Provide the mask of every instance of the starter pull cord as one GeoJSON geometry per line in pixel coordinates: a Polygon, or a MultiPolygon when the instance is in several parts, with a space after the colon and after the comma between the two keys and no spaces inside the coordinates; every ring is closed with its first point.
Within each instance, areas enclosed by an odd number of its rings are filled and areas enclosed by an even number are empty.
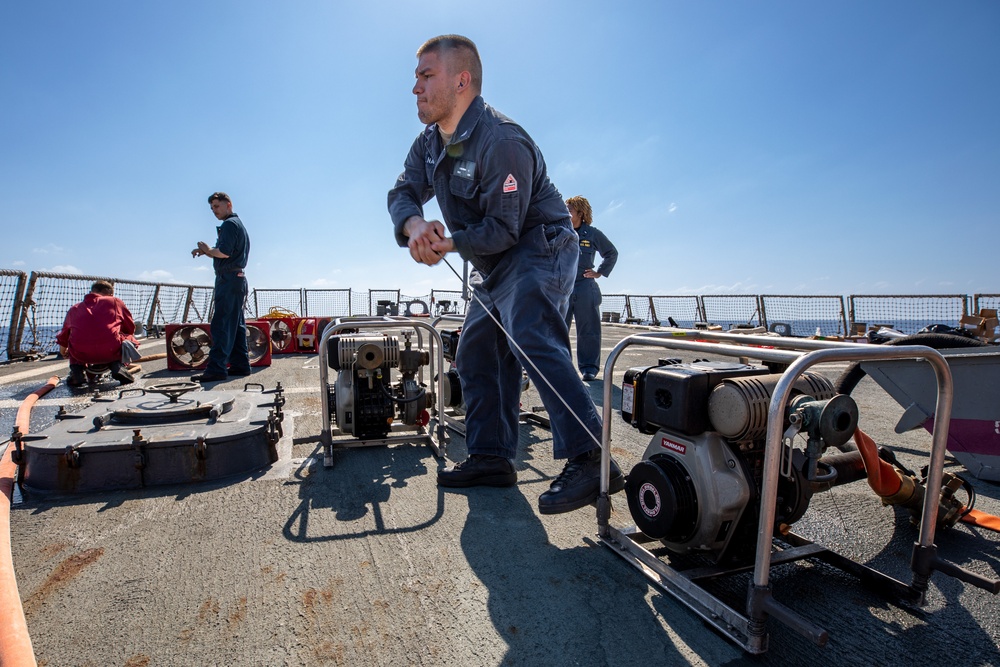
{"type": "MultiPolygon", "coordinates": [[[[573,416],[583,429],[595,443],[598,448],[602,446],[601,442],[590,430],[580,417],[572,409],[544,374],[540,370],[531,358],[527,355],[514,338],[479,298],[475,289],[471,289],[472,295],[497,326],[504,334],[510,343],[529,364],[563,405],[573,416]]],[[[443,254],[439,256],[460,281],[465,282],[443,254]]]]}

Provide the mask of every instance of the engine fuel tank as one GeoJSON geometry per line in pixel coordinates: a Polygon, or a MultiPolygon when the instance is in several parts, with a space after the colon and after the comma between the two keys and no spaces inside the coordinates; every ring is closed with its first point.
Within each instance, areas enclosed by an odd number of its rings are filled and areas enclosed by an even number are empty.
{"type": "Polygon", "coordinates": [[[651,434],[662,428],[690,436],[697,435],[709,429],[708,397],[713,388],[727,378],[770,374],[766,367],[743,364],[732,361],[712,361],[704,360],[687,363],[677,363],[660,366],[631,368],[626,371],[622,389],[622,418],[646,434],[651,434]]]}

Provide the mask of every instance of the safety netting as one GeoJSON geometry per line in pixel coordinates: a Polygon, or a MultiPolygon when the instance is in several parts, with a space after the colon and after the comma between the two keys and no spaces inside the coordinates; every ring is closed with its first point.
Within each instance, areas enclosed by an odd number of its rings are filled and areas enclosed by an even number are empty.
{"type": "Polygon", "coordinates": [[[214,288],[208,287],[202,287],[190,286],[186,304],[185,317],[186,321],[192,321],[205,322],[211,319],[214,302],[214,288]]]}
{"type": "MultiPolygon", "coordinates": [[[[688,327],[705,322],[726,328],[763,326],[778,333],[796,336],[844,336],[886,326],[910,335],[933,323],[957,326],[963,315],[991,308],[1000,309],[1000,294],[979,293],[974,295],[766,295],[705,295],[698,296],[603,294],[600,310],[603,322],[688,327]]],[[[108,277],[0,269],[0,360],[39,357],[57,350],[55,339],[69,308],[83,299],[97,279],[109,280],[138,323],[155,332],[170,323],[211,321],[214,292],[212,287],[115,279],[108,277]]],[[[464,315],[468,304],[460,290],[432,290],[426,295],[405,295],[398,289],[255,289],[250,293],[244,308],[248,320],[275,314],[327,318],[354,316],[419,316],[464,315]]]]}
{"type": "Polygon", "coordinates": [[[450,315],[465,315],[467,305],[462,292],[454,290],[431,290],[430,301],[433,316],[450,315]]]}
{"type": "Polygon", "coordinates": [[[692,328],[696,323],[704,320],[698,296],[650,296],[651,310],[655,319],[663,326],[676,326],[684,328],[692,328]]]}
{"type": "Polygon", "coordinates": [[[860,331],[887,327],[906,334],[913,334],[930,325],[937,324],[957,326],[964,315],[968,314],[966,295],[852,295],[848,297],[851,327],[860,331]]]}
{"type": "MultiPolygon", "coordinates": [[[[187,318],[185,316],[188,310],[189,293],[191,288],[184,286],[172,286],[162,285],[156,296],[157,298],[153,306],[153,324],[161,325],[184,322],[187,318]]],[[[206,313],[196,313],[195,321],[205,321],[204,314],[208,314],[206,308],[206,313]]]]}
{"type": "Polygon", "coordinates": [[[995,310],[1000,310],[1000,294],[975,294],[973,297],[973,313],[978,313],[984,308],[991,308],[995,310]]]}
{"type": "Polygon", "coordinates": [[[333,318],[349,316],[353,314],[351,310],[351,289],[306,289],[303,300],[305,315],[312,317],[328,317],[333,318]]]}
{"type": "Polygon", "coordinates": [[[112,277],[42,272],[32,272],[27,281],[16,326],[12,326],[11,339],[8,349],[10,358],[41,356],[57,351],[56,337],[61,329],[66,314],[71,306],[82,301],[96,280],[105,280],[113,284],[115,293],[125,304],[138,326],[148,328],[166,321],[161,306],[161,298],[167,297],[171,311],[176,309],[175,301],[185,303],[182,311],[186,321],[206,321],[210,314],[211,297],[214,292],[213,288],[184,285],[167,285],[159,283],[116,279],[112,277]],[[196,308],[200,300],[201,309],[196,308]]]}
{"type": "Polygon", "coordinates": [[[628,316],[627,313],[627,305],[628,295],[622,294],[603,294],[600,308],[602,321],[614,323],[624,322],[628,316]]]}
{"type": "Polygon", "coordinates": [[[761,311],[761,318],[770,331],[793,336],[809,336],[818,334],[822,336],[848,336],[847,321],[844,301],[841,296],[806,295],[760,295],[759,300],[761,311]]]}
{"type": "Polygon", "coordinates": [[[302,317],[307,316],[305,312],[303,289],[254,289],[248,300],[248,308],[254,319],[261,318],[276,314],[302,317]]]}
{"type": "Polygon", "coordinates": [[[656,325],[659,324],[655,317],[652,299],[649,295],[630,295],[627,299],[627,317],[626,322],[631,323],[652,324],[656,325]]]}
{"type": "Polygon", "coordinates": [[[730,329],[747,326],[752,327],[764,326],[758,295],[703,295],[701,298],[704,317],[708,323],[721,325],[723,329],[730,329]]]}
{"type": "Polygon", "coordinates": [[[17,330],[21,305],[21,300],[27,275],[24,271],[10,270],[0,270],[0,360],[6,360],[13,346],[14,338],[12,334],[17,330]]]}
{"type": "Polygon", "coordinates": [[[401,294],[400,290],[388,290],[370,289],[368,292],[367,309],[363,311],[358,311],[358,314],[365,314],[378,316],[393,315],[399,315],[403,312],[400,309],[401,294]]]}

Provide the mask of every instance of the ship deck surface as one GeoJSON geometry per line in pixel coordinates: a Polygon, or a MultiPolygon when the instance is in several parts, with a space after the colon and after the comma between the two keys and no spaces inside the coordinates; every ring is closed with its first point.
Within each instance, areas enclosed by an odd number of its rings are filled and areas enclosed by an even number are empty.
{"type": "MultiPolygon", "coordinates": [[[[446,460],[437,459],[426,444],[337,449],[334,468],[323,468],[318,357],[314,355],[279,355],[248,379],[271,388],[280,381],[288,397],[279,461],[265,471],[236,480],[66,497],[21,497],[12,509],[12,552],[25,613],[39,665],[545,665],[803,665],[890,665],[916,659],[925,664],[974,665],[1000,663],[1000,607],[995,596],[935,572],[925,608],[917,610],[889,603],[850,576],[814,561],[780,566],[771,572],[774,597],[830,631],[830,643],[823,649],[770,619],[770,650],[760,657],[749,656],[599,543],[594,508],[553,516],[540,516],[535,502],[562,466],[551,457],[551,433],[532,423],[521,425],[517,487],[443,491],[434,483],[437,469],[466,455],[463,437],[451,434],[446,460]]],[[[909,560],[917,532],[905,512],[885,507],[862,481],[815,496],[805,517],[794,526],[797,533],[909,583],[909,560]]],[[[867,377],[855,391],[862,428],[916,470],[926,463],[931,436],[920,430],[897,436],[892,428],[903,410],[867,377]]],[[[1000,535],[961,526],[937,534],[941,556],[985,576],[1000,575],[1000,535]]],[[[50,377],[67,373],[64,360],[0,365],[0,428],[9,434],[19,401],[50,377]]],[[[622,421],[615,405],[612,453],[626,471],[639,460],[650,439],[622,421]]],[[[32,433],[52,423],[60,405],[70,409],[88,399],[61,384],[38,402],[32,417],[32,433]]],[[[617,365],[613,393],[619,402],[621,375],[630,366],[655,364],[658,357],[691,355],[630,347],[617,365]]],[[[1000,515],[1000,486],[971,478],[981,510],[1000,515]]],[[[144,363],[137,387],[190,374],[169,371],[163,360],[144,363]]],[[[605,355],[634,328],[606,324],[603,329],[605,355]]],[[[632,524],[623,494],[614,496],[613,526],[632,524]]],[[[745,595],[746,579],[733,580],[730,592],[738,606],[745,595]]],[[[163,339],[144,342],[144,355],[164,351],[163,339]]],[[[527,409],[541,404],[531,388],[523,401],[527,409]]],[[[589,389],[600,408],[603,387],[597,381],[589,389]]],[[[218,386],[239,389],[246,379],[238,378],[218,386]]],[[[821,368],[835,378],[843,366],[821,368]]],[[[963,472],[952,460],[945,471],[963,472]]]]}

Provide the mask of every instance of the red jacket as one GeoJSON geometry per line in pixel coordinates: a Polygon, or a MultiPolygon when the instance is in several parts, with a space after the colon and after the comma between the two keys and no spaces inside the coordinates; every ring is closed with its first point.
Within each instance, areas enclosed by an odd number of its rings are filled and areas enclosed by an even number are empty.
{"type": "Polygon", "coordinates": [[[57,344],[69,348],[69,360],[71,364],[105,364],[121,360],[122,354],[121,344],[123,340],[131,340],[138,348],[138,343],[134,337],[135,327],[132,315],[124,303],[118,297],[101,295],[91,292],[86,295],[83,302],[73,305],[67,313],[62,330],[56,337],[57,344]]]}

